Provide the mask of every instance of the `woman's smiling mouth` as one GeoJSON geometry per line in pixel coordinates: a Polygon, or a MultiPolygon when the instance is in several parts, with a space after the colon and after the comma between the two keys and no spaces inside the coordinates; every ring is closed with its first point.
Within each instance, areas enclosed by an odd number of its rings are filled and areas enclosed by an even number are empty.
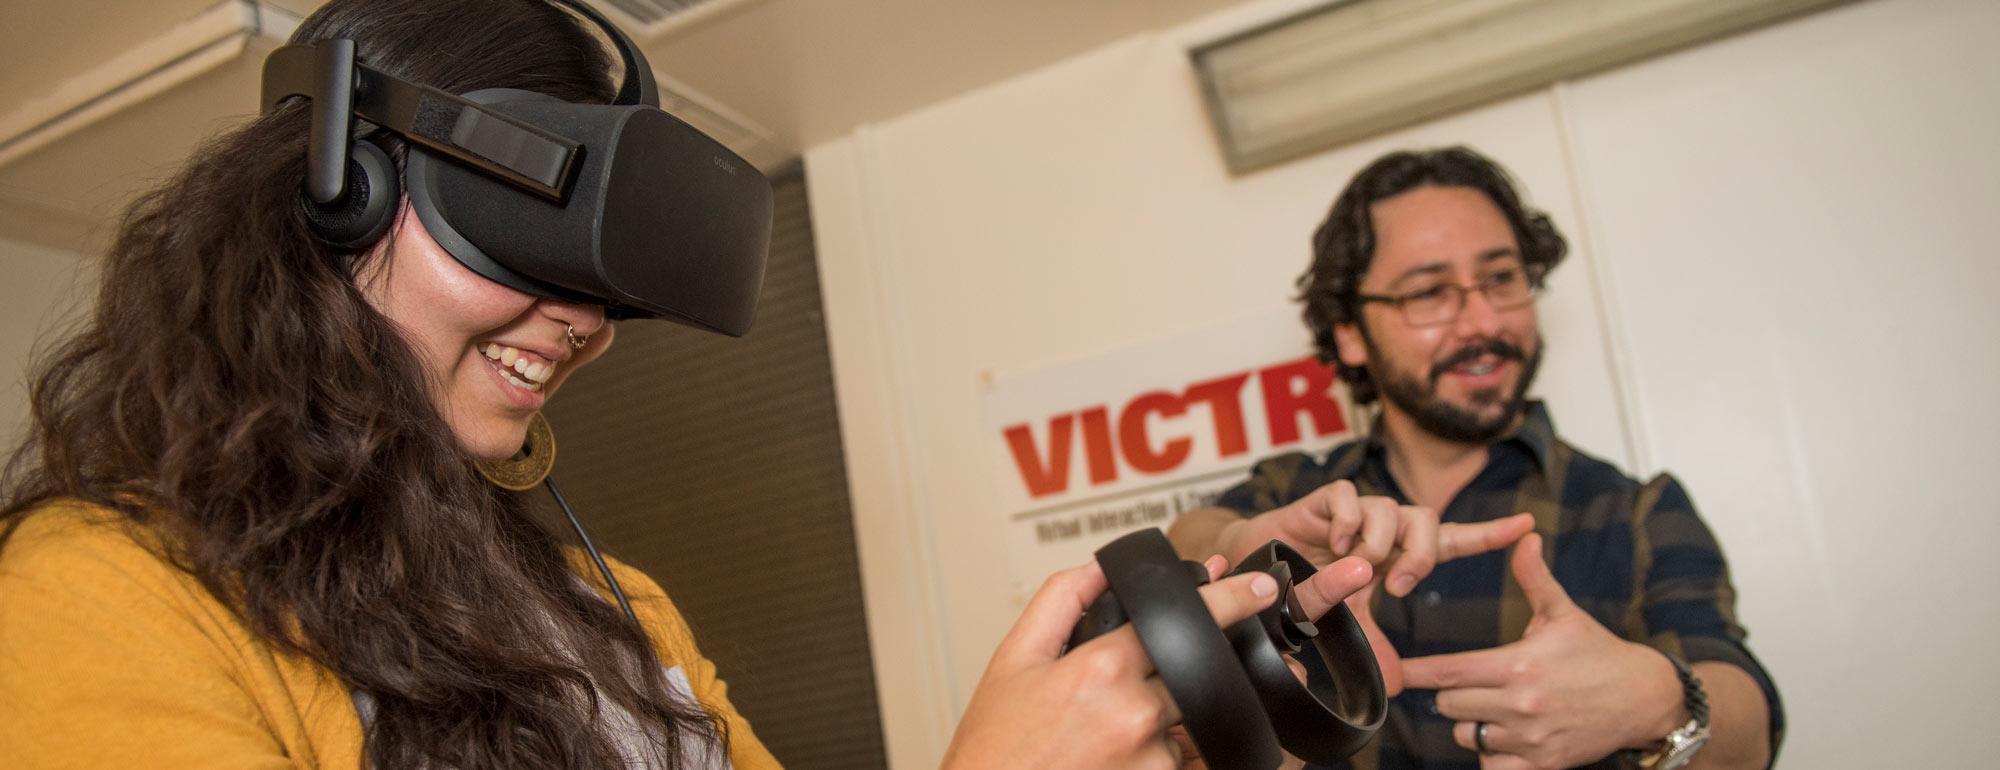
{"type": "Polygon", "coordinates": [[[497,343],[489,343],[480,350],[484,357],[496,364],[496,368],[508,383],[528,391],[540,391],[542,387],[554,374],[558,364],[534,353],[497,343]]]}

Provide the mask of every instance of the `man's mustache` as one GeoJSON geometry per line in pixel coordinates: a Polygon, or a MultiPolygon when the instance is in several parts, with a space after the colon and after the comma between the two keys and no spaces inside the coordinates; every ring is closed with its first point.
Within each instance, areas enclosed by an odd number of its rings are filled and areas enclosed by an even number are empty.
{"type": "Polygon", "coordinates": [[[1460,365],[1489,354],[1507,360],[1518,362],[1525,360],[1525,353],[1520,347],[1500,339],[1490,339],[1469,343],[1433,366],[1430,375],[1430,382],[1434,386],[1444,373],[1460,365]]]}

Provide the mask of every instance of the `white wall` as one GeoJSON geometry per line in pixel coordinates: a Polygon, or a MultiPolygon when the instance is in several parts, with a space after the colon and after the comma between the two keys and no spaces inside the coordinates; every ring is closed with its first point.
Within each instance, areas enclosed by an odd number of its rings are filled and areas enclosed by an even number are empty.
{"type": "Polygon", "coordinates": [[[54,344],[53,333],[81,312],[80,305],[89,301],[94,290],[94,265],[72,253],[0,237],[0,372],[4,372],[4,386],[0,392],[0,452],[9,452],[23,437],[28,417],[26,379],[31,354],[54,344]]]}
{"type": "Polygon", "coordinates": [[[1974,0],[1874,0],[1500,103],[1236,179],[1223,170],[1186,63],[1185,47],[1273,4],[1134,39],[816,147],[807,157],[871,627],[892,762],[905,768],[933,764],[993,645],[1012,622],[1021,597],[1009,593],[980,400],[982,377],[1089,355],[1282,305],[1307,258],[1307,237],[1340,186],[1365,162],[1391,148],[1466,142],[1501,160],[1572,238],[1575,250],[1541,309],[1551,352],[1539,386],[1570,441],[1640,473],[1666,468],[1682,475],[1731,554],[1751,640],[1786,692],[1792,723],[1783,766],[1972,765],[2000,667],[1974,653],[1994,631],[1995,569],[1973,549],[2000,531],[1973,488],[1951,484],[2000,456],[1983,442],[2000,424],[2000,407],[1977,395],[1997,366],[1983,352],[1997,313],[1976,295],[2000,278],[1989,262],[2000,181],[1991,144],[2000,89],[2000,5],[1974,0]]]}
{"type": "Polygon", "coordinates": [[[1992,392],[2000,367],[1987,348],[1999,328],[2000,244],[2000,2],[1877,2],[1586,81],[1567,93],[1598,242],[1616,286],[1618,334],[1629,342],[1641,416],[1643,462],[1680,473],[1727,545],[1756,648],[1781,682],[1795,725],[1785,759],[1791,767],[1970,767],[1991,764],[1993,695],[2000,669],[1990,656],[2000,571],[1986,546],[2000,533],[2000,506],[1980,482],[1999,458],[2000,406],[1992,392]]]}

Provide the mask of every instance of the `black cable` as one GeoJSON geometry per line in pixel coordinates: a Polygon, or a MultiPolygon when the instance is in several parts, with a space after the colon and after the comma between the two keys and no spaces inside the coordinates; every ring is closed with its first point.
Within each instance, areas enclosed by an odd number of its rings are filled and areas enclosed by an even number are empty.
{"type": "Polygon", "coordinates": [[[544,483],[572,525],[580,540],[602,575],[620,607],[628,618],[637,626],[643,627],[631,606],[619,583],[568,503],[555,484],[552,477],[545,478],[544,483]]]}

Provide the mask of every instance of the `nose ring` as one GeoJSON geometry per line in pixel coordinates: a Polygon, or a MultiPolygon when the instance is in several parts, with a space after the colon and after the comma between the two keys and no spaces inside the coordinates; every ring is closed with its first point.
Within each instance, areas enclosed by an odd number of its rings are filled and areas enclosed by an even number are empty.
{"type": "Polygon", "coordinates": [[[565,333],[568,344],[574,349],[580,350],[587,346],[589,342],[589,336],[576,334],[572,325],[565,325],[565,333]]]}

